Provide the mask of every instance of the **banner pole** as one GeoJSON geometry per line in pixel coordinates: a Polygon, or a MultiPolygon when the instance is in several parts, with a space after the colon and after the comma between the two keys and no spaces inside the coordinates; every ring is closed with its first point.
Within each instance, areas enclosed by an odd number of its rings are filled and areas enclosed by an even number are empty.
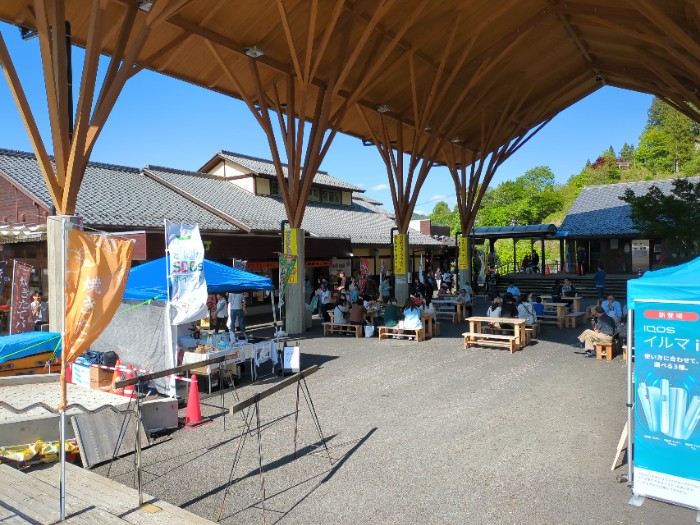
{"type": "Polygon", "coordinates": [[[14,315],[15,295],[15,287],[16,269],[17,261],[15,258],[13,261],[13,273],[11,291],[10,312],[8,324],[9,324],[9,335],[13,334],[12,330],[13,324],[14,315]]]}
{"type": "MultiPolygon", "coordinates": [[[[167,219],[164,219],[164,226],[165,255],[166,261],[165,267],[166,289],[166,294],[167,300],[165,310],[165,322],[164,326],[166,333],[166,340],[168,355],[173,356],[173,327],[171,323],[171,301],[170,278],[169,270],[170,266],[170,255],[168,247],[167,224],[167,219]]],[[[171,398],[177,398],[176,381],[174,377],[170,377],[168,381],[169,382],[168,389],[171,398]]],[[[177,360],[176,358],[169,364],[174,367],[177,366],[177,360]]]]}
{"type": "Polygon", "coordinates": [[[67,403],[66,364],[67,349],[65,347],[65,335],[67,326],[65,316],[67,312],[65,292],[66,258],[67,245],[66,234],[66,222],[64,218],[61,223],[61,272],[64,296],[63,321],[63,329],[61,333],[61,342],[62,346],[61,353],[60,392],[60,441],[59,446],[60,468],[60,520],[65,522],[66,470],[65,443],[66,419],[66,415],[65,411],[67,403]]]}
{"type": "Polygon", "coordinates": [[[633,417],[634,393],[632,380],[633,346],[633,329],[634,309],[628,309],[627,326],[627,422],[628,428],[627,445],[628,483],[630,483],[634,493],[633,474],[633,435],[634,431],[633,422],[633,417]]]}

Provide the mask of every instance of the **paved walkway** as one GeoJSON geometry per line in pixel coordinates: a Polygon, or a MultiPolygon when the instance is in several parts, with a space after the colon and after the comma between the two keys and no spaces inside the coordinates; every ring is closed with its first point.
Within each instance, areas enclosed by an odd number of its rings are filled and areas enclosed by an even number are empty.
{"type": "MultiPolygon", "coordinates": [[[[302,343],[302,368],[319,363],[323,368],[307,380],[335,465],[330,467],[302,396],[299,423],[299,457],[294,459],[294,410],[297,389],[290,387],[260,402],[267,523],[352,523],[509,524],[694,523],[695,512],[647,499],[641,508],[629,506],[630,488],[615,479],[627,469],[609,470],[625,420],[625,365],[620,357],[610,362],[586,358],[570,346],[581,329],[562,329],[546,326],[538,342],[515,354],[492,348],[463,349],[459,335],[467,326],[443,324],[442,336],[423,343],[344,337],[322,337],[318,321],[302,343]]],[[[203,402],[203,412],[215,418],[213,423],[195,430],[175,432],[172,440],[144,450],[145,491],[215,522],[218,517],[242,426],[241,414],[226,417],[225,430],[217,394],[203,402]]],[[[254,433],[247,437],[222,514],[222,523],[262,523],[257,439],[254,433]]],[[[111,476],[127,484],[132,482],[133,458],[122,458],[112,468],[111,476]]],[[[243,398],[270,385],[263,383],[237,389],[243,398]]],[[[226,394],[226,406],[234,402],[233,393],[226,394]]]]}

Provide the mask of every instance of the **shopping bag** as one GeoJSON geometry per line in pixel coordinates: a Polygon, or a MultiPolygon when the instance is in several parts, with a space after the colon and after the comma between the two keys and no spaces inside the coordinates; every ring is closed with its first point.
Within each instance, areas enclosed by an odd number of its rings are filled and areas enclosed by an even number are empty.
{"type": "Polygon", "coordinates": [[[372,337],[374,334],[374,328],[376,328],[372,325],[365,325],[364,328],[364,333],[365,337],[372,337]]]}

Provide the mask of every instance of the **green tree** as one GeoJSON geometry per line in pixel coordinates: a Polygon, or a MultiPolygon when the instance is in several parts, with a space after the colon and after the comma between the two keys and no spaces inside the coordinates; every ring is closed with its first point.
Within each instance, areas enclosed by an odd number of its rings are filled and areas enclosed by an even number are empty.
{"type": "Polygon", "coordinates": [[[634,145],[629,144],[625,142],[620,151],[620,158],[625,161],[632,163],[635,159],[635,149],[634,145]]]}
{"type": "Polygon", "coordinates": [[[684,164],[692,160],[694,155],[694,140],[700,133],[700,126],[696,123],[659,99],[655,97],[648,112],[647,124],[640,138],[640,142],[636,152],[636,160],[656,173],[663,172],[680,173],[684,164]]]}
{"type": "Polygon", "coordinates": [[[436,203],[429,217],[434,224],[447,226],[451,227],[454,221],[454,216],[453,211],[451,211],[447,203],[441,201],[436,203]]]}
{"type": "Polygon", "coordinates": [[[697,255],[700,247],[700,239],[697,234],[700,229],[700,183],[694,184],[689,180],[680,178],[673,181],[673,188],[669,194],[665,194],[654,184],[645,195],[636,195],[631,189],[627,189],[620,199],[630,204],[630,216],[637,229],[645,235],[662,239],[670,244],[680,255],[682,259],[687,259],[697,255]]]}

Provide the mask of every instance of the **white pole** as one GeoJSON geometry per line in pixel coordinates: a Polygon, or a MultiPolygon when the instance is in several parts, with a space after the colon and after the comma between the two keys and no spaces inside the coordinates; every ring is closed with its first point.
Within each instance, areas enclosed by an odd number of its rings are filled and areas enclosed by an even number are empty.
{"type": "MultiPolygon", "coordinates": [[[[67,394],[63,397],[63,392],[67,392],[66,378],[67,356],[67,349],[65,343],[65,335],[67,326],[65,320],[66,309],[64,301],[64,310],[63,314],[64,318],[61,337],[62,351],[61,355],[62,367],[60,376],[61,386],[60,384],[61,392],[60,429],[59,437],[60,441],[59,446],[60,470],[60,520],[65,522],[66,470],[65,443],[66,421],[65,405],[67,404],[67,394]]],[[[64,217],[61,222],[62,251],[61,256],[61,271],[63,286],[63,290],[65,295],[66,255],[67,250],[66,231],[66,220],[64,217]]]]}
{"type": "MultiPolygon", "coordinates": [[[[169,364],[173,367],[177,366],[177,352],[174,348],[173,326],[171,323],[171,307],[170,284],[170,277],[169,273],[170,263],[167,234],[167,220],[164,220],[165,259],[166,295],[167,299],[165,309],[165,314],[164,325],[166,333],[166,340],[169,364]]],[[[177,398],[176,379],[171,375],[169,378],[169,386],[168,390],[171,398],[177,398]]]]}

